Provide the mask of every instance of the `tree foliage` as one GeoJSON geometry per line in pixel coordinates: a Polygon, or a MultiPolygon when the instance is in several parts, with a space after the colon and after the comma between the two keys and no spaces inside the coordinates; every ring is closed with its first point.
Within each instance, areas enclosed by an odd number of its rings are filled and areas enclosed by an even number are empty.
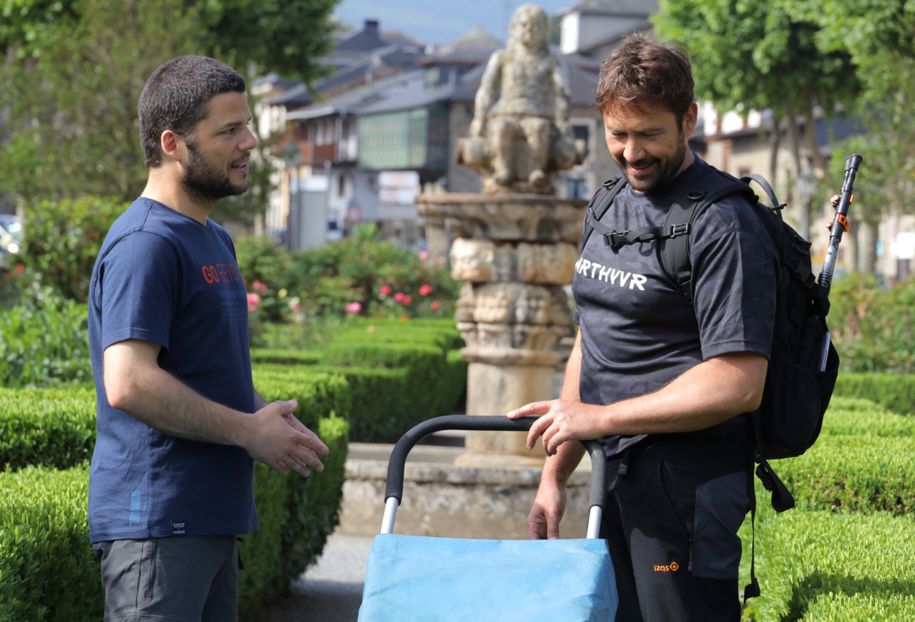
{"type": "Polygon", "coordinates": [[[17,194],[26,206],[36,199],[70,198],[89,194],[133,198],[141,189],[146,176],[138,136],[136,104],[145,79],[161,62],[179,54],[194,53],[220,57],[249,78],[270,71],[309,82],[321,73],[316,58],[328,48],[331,29],[331,12],[336,0],[296,0],[287,2],[251,0],[160,0],[154,3],[137,0],[0,0],[0,50],[5,54],[0,75],[0,187],[17,194]]]}
{"type": "MultiPolygon", "coordinates": [[[[699,98],[710,101],[721,111],[771,110],[776,120],[786,118],[790,130],[796,129],[798,120],[803,119],[809,148],[815,157],[813,126],[814,112],[817,107],[830,116],[839,106],[853,100],[861,87],[848,51],[843,48],[822,49],[817,42],[822,28],[816,18],[796,10],[794,0],[773,0],[767,3],[748,0],[661,0],[654,24],[660,39],[681,42],[690,54],[699,98]]],[[[793,139],[796,168],[801,169],[799,142],[793,139]]]]}
{"type": "MultiPolygon", "coordinates": [[[[771,110],[776,118],[786,116],[789,132],[796,124],[789,118],[796,114],[806,117],[808,153],[819,158],[810,122],[818,111],[828,116],[839,113],[866,131],[833,145],[833,159],[825,179],[841,181],[845,154],[860,153],[865,159],[856,187],[855,217],[863,222],[875,241],[876,225],[886,213],[915,212],[911,198],[915,188],[915,122],[912,117],[915,97],[915,0],[773,0],[765,3],[748,0],[661,0],[655,23],[660,38],[681,41],[692,56],[698,96],[714,103],[719,110],[771,110]]],[[[873,272],[875,248],[863,248],[858,266],[873,272]]],[[[798,141],[792,140],[797,170],[802,170],[798,141]]],[[[815,162],[817,169],[825,170],[825,163],[815,162]]],[[[835,183],[831,183],[830,192],[838,191],[835,183]]]]}
{"type": "MultiPolygon", "coordinates": [[[[859,196],[869,208],[867,218],[877,220],[882,212],[914,212],[915,204],[911,199],[915,186],[915,123],[912,118],[912,111],[915,107],[915,92],[911,86],[915,81],[915,2],[886,0],[808,0],[797,7],[817,17],[822,26],[817,43],[825,49],[844,49],[848,51],[865,88],[854,110],[867,129],[866,133],[846,139],[840,147],[843,153],[857,152],[863,156],[865,171],[856,185],[859,196]]],[[[836,172],[841,167],[840,158],[835,157],[836,172]]]]}

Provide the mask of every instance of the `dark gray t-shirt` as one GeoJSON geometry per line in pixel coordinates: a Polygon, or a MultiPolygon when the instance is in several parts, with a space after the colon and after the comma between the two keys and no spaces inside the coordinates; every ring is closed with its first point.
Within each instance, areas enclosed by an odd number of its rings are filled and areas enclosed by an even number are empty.
{"type": "MultiPolygon", "coordinates": [[[[698,363],[718,355],[749,351],[769,357],[775,304],[776,253],[770,237],[754,206],[738,195],[732,195],[710,206],[697,220],[691,236],[690,255],[694,289],[694,304],[692,308],[673,280],[662,270],[655,240],[628,245],[614,252],[597,232],[591,235],[576,264],[573,287],[582,340],[581,401],[593,404],[608,404],[656,391],[698,363]]],[[[699,158],[664,189],[648,195],[635,192],[627,185],[601,219],[601,224],[618,231],[635,231],[662,226],[672,202],[694,190],[701,190],[706,177],[717,173],[699,158]]],[[[602,439],[610,456],[644,438],[643,436],[602,439]]]]}

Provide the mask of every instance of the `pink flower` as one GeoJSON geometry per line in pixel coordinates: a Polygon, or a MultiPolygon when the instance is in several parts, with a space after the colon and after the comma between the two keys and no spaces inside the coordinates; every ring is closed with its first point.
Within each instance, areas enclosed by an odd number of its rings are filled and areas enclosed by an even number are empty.
{"type": "Polygon", "coordinates": [[[261,303],[261,298],[258,294],[254,293],[247,293],[247,304],[249,313],[253,312],[257,310],[261,303]]]}
{"type": "Polygon", "coordinates": [[[430,304],[430,308],[434,311],[438,311],[441,307],[441,305],[440,301],[436,300],[430,304]]]}
{"type": "Polygon", "coordinates": [[[345,308],[346,312],[352,314],[356,314],[360,313],[362,309],[362,305],[358,302],[354,301],[346,305],[345,308]]]}
{"type": "Polygon", "coordinates": [[[418,291],[420,296],[425,297],[429,295],[433,292],[433,287],[428,284],[423,284],[418,291]]]}
{"type": "Polygon", "coordinates": [[[424,250],[423,250],[418,253],[418,256],[421,261],[425,261],[429,259],[429,255],[428,251],[424,250]]]}
{"type": "Polygon", "coordinates": [[[386,284],[379,286],[379,292],[381,296],[386,296],[390,295],[392,291],[392,287],[386,284]]]}
{"type": "Polygon", "coordinates": [[[253,280],[252,287],[255,292],[262,294],[268,291],[269,287],[264,283],[258,280],[253,280]]]}
{"type": "Polygon", "coordinates": [[[401,299],[398,301],[401,305],[406,306],[412,304],[412,297],[409,295],[402,295],[401,299]]]}
{"type": "Polygon", "coordinates": [[[402,303],[403,300],[406,295],[402,292],[398,292],[394,294],[393,299],[398,303],[402,303]]]}

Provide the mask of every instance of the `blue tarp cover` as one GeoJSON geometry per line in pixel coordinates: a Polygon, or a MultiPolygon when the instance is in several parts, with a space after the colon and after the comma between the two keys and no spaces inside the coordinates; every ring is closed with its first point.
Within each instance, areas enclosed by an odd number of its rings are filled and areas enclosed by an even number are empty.
{"type": "Polygon", "coordinates": [[[422,622],[426,621],[497,622],[602,622],[614,620],[618,601],[614,573],[606,542],[598,539],[520,540],[479,540],[385,534],[376,536],[369,558],[359,622],[422,622]]]}

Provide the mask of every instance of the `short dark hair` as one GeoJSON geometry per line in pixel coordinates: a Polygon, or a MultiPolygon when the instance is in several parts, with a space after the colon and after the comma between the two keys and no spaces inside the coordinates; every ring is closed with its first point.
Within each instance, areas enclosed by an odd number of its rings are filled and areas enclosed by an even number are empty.
{"type": "Polygon", "coordinates": [[[145,84],[138,102],[138,113],[141,142],[144,151],[146,166],[151,169],[161,165],[162,157],[160,139],[162,132],[168,129],[181,134],[187,134],[206,116],[206,105],[214,96],[229,92],[246,92],[245,80],[234,70],[216,59],[200,56],[185,55],[168,60],[155,70],[145,84]]]}
{"type": "Polygon", "coordinates": [[[595,102],[602,113],[618,105],[627,106],[659,105],[673,112],[680,121],[694,100],[694,85],[689,58],[686,52],[674,46],[660,43],[643,34],[634,34],[626,37],[622,42],[601,65],[595,102]]]}

